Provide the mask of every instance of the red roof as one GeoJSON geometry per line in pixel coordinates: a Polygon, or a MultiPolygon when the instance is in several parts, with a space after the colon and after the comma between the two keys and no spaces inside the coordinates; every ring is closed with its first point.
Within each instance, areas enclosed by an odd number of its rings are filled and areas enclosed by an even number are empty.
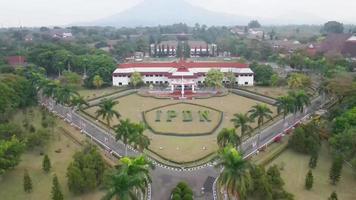
{"type": "Polygon", "coordinates": [[[22,56],[10,56],[6,58],[7,63],[12,66],[15,66],[22,65],[26,64],[26,58],[22,56]]]}
{"type": "Polygon", "coordinates": [[[148,68],[167,67],[182,68],[182,70],[186,70],[186,68],[247,68],[250,66],[247,64],[235,62],[196,62],[190,61],[192,62],[187,62],[183,60],[179,60],[181,61],[169,62],[157,62],[137,63],[127,63],[119,64],[118,67],[121,68],[148,68]]]}

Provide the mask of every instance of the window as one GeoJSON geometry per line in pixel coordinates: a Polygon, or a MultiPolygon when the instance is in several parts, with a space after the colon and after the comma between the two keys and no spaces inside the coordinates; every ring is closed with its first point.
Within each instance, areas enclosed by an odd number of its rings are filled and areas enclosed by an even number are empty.
{"type": "Polygon", "coordinates": [[[149,84],[149,81],[146,81],[146,84],[149,84]]]}
{"type": "Polygon", "coordinates": [[[119,82],[120,87],[122,84],[122,82],[119,82]]]}
{"type": "Polygon", "coordinates": [[[248,85],[248,82],[245,82],[245,85],[248,85]]]}
{"type": "Polygon", "coordinates": [[[166,84],[168,84],[168,81],[165,81],[166,84]]]}

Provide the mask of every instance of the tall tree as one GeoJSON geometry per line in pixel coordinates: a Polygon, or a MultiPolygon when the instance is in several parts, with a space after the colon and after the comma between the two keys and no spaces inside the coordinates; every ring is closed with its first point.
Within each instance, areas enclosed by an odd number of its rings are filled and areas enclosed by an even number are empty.
{"type": "Polygon", "coordinates": [[[289,93],[289,96],[294,99],[294,102],[295,112],[300,111],[298,112],[303,112],[305,106],[309,106],[311,102],[309,97],[304,90],[299,90],[301,91],[294,92],[294,91],[289,93]]]}
{"type": "Polygon", "coordinates": [[[71,97],[73,98],[70,100],[70,104],[73,108],[74,107],[79,110],[83,110],[85,106],[86,107],[90,105],[89,104],[83,97],[78,95],[78,96],[71,97]]]}
{"type": "Polygon", "coordinates": [[[308,191],[309,190],[313,187],[313,177],[312,172],[313,171],[309,170],[306,176],[305,183],[305,187],[308,191]]]}
{"type": "Polygon", "coordinates": [[[233,129],[223,128],[219,133],[217,137],[217,142],[220,148],[225,148],[225,147],[230,145],[236,148],[241,144],[241,138],[236,134],[236,130],[232,128],[233,129]]]}
{"type": "Polygon", "coordinates": [[[132,139],[135,135],[137,130],[136,129],[135,124],[133,123],[128,119],[124,120],[120,120],[120,123],[114,127],[116,135],[116,140],[121,140],[125,145],[125,157],[127,154],[127,145],[134,139],[132,139]]]}
{"type": "Polygon", "coordinates": [[[64,199],[60,186],[57,175],[54,175],[53,180],[51,194],[51,199],[54,200],[62,200],[64,199]]]}
{"type": "Polygon", "coordinates": [[[104,83],[104,82],[100,75],[95,75],[93,79],[93,85],[97,88],[95,89],[99,89],[104,83]]]}
{"type": "Polygon", "coordinates": [[[249,28],[260,28],[261,26],[261,25],[257,20],[253,20],[249,22],[248,25],[249,28]]]}
{"type": "Polygon", "coordinates": [[[96,112],[96,118],[100,117],[106,121],[108,128],[112,127],[110,126],[111,122],[114,117],[119,118],[120,118],[120,116],[119,112],[115,110],[115,106],[119,103],[118,101],[114,101],[111,99],[103,99],[98,106],[99,106],[98,110],[96,112]]]}
{"type": "Polygon", "coordinates": [[[327,21],[329,22],[325,23],[323,28],[322,31],[327,34],[332,33],[343,33],[344,31],[344,27],[342,23],[335,21],[327,21]]]}
{"type": "Polygon", "coordinates": [[[141,74],[138,72],[133,72],[131,75],[130,81],[131,83],[134,87],[135,89],[139,84],[143,83],[143,80],[141,74]]]}
{"type": "Polygon", "coordinates": [[[342,168],[343,166],[343,157],[338,155],[339,156],[335,156],[335,158],[333,160],[331,168],[329,174],[330,179],[332,184],[335,185],[340,180],[342,168]]]}
{"type": "Polygon", "coordinates": [[[55,99],[57,103],[68,105],[69,105],[71,100],[73,97],[78,95],[78,93],[72,88],[66,85],[62,86],[60,86],[55,90],[54,99],[55,99]]]}
{"type": "Polygon", "coordinates": [[[100,153],[97,149],[97,147],[91,144],[86,144],[83,149],[83,150],[74,154],[74,160],[70,164],[67,169],[67,174],[66,172],[68,182],[68,186],[69,190],[75,194],[81,194],[93,190],[102,183],[105,169],[105,163],[100,153]]]}
{"type": "Polygon", "coordinates": [[[332,193],[328,199],[329,200],[338,200],[337,193],[335,191],[333,192],[332,193]]]}
{"type": "Polygon", "coordinates": [[[294,112],[295,108],[294,99],[293,99],[289,96],[281,96],[283,97],[278,97],[277,100],[276,104],[277,108],[277,112],[280,114],[281,113],[283,113],[283,118],[285,119],[288,114],[294,112]]]}
{"type": "Polygon", "coordinates": [[[236,76],[234,72],[230,71],[225,74],[225,78],[229,83],[231,89],[235,84],[236,80],[236,76]]]}
{"type": "Polygon", "coordinates": [[[219,178],[218,183],[227,191],[228,195],[234,197],[238,199],[246,199],[248,193],[252,188],[252,179],[249,170],[249,165],[248,161],[243,160],[242,156],[238,152],[236,149],[230,147],[226,147],[218,154],[218,161],[216,165],[218,167],[223,167],[222,171],[219,178]]]}
{"type": "Polygon", "coordinates": [[[246,114],[236,113],[238,114],[234,114],[234,116],[231,120],[233,123],[235,128],[240,128],[241,132],[241,137],[244,137],[246,133],[249,133],[249,136],[251,136],[252,127],[248,124],[253,122],[253,120],[246,114]]]}
{"type": "Polygon", "coordinates": [[[207,72],[205,80],[205,84],[210,87],[218,88],[222,87],[222,82],[224,78],[224,73],[217,69],[212,69],[207,72]]]}
{"type": "Polygon", "coordinates": [[[151,180],[149,173],[153,166],[151,162],[147,160],[144,156],[140,156],[135,158],[131,158],[125,157],[121,159],[117,168],[110,173],[106,185],[108,191],[102,199],[105,200],[110,200],[115,197],[121,200],[125,199],[126,200],[137,200],[137,191],[140,191],[143,195],[146,190],[148,184],[151,180]]]}
{"type": "Polygon", "coordinates": [[[23,183],[24,191],[28,193],[31,193],[33,189],[32,182],[32,181],[27,170],[25,170],[24,175],[23,183]]]}
{"type": "Polygon", "coordinates": [[[46,154],[43,159],[42,166],[43,172],[44,170],[47,174],[50,170],[51,168],[51,163],[49,158],[47,154],[46,154]]]}
{"type": "Polygon", "coordinates": [[[133,124],[135,133],[134,131],[132,138],[131,136],[130,141],[134,146],[134,148],[138,149],[139,151],[143,152],[144,149],[148,148],[148,147],[150,144],[150,139],[143,133],[146,129],[146,128],[145,124],[141,123],[136,123],[134,124],[133,124]]]}
{"type": "Polygon", "coordinates": [[[0,140],[0,175],[5,173],[8,170],[13,168],[18,165],[20,161],[20,157],[24,150],[25,146],[25,144],[17,139],[14,135],[10,140],[0,140]]]}
{"type": "Polygon", "coordinates": [[[255,119],[257,119],[258,127],[259,127],[263,124],[265,119],[272,119],[272,111],[266,106],[268,105],[262,104],[258,104],[254,106],[253,106],[251,110],[249,111],[250,115],[250,118],[255,119]]]}

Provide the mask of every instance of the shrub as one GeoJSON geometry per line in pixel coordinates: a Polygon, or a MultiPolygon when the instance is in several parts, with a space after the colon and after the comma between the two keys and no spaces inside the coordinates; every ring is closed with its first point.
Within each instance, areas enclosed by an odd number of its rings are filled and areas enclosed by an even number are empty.
{"type": "Polygon", "coordinates": [[[317,153],[313,153],[310,158],[309,163],[309,167],[313,169],[317,166],[318,154],[317,153]]]}
{"type": "Polygon", "coordinates": [[[330,179],[332,184],[335,185],[340,179],[342,169],[343,165],[343,157],[341,156],[336,156],[333,160],[331,168],[329,174],[330,179]]]}
{"type": "Polygon", "coordinates": [[[317,136],[318,131],[315,126],[314,124],[309,124],[307,125],[303,125],[299,127],[294,130],[294,134],[291,137],[288,144],[294,150],[301,153],[310,154],[316,153],[319,151],[320,147],[320,139],[318,135],[317,136]]]}
{"type": "Polygon", "coordinates": [[[193,192],[189,187],[187,183],[183,182],[179,182],[176,187],[172,190],[172,199],[175,200],[193,200],[193,192]]]}
{"type": "Polygon", "coordinates": [[[308,191],[309,190],[312,188],[313,184],[313,177],[312,172],[313,171],[309,170],[306,176],[305,183],[305,187],[308,191]]]}
{"type": "Polygon", "coordinates": [[[23,184],[24,188],[24,191],[28,193],[31,193],[33,188],[32,187],[32,182],[27,170],[25,170],[24,175],[24,180],[23,184]]]}

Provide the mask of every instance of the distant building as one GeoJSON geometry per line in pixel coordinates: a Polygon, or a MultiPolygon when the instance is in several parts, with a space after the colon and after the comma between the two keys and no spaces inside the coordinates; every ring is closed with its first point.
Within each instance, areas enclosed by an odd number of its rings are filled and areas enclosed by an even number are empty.
{"type": "Polygon", "coordinates": [[[283,40],[275,40],[269,41],[272,47],[275,52],[285,54],[289,54],[293,53],[298,50],[305,49],[309,46],[305,44],[301,44],[299,41],[295,40],[291,40],[285,39],[283,40]]]}
{"type": "MultiPolygon", "coordinates": [[[[197,62],[181,60],[180,61],[170,62],[142,62],[134,63],[136,62],[119,64],[117,68],[113,73],[113,85],[118,86],[129,85],[130,83],[131,74],[138,71],[142,76],[143,80],[145,84],[154,84],[158,85],[163,84],[170,85],[173,91],[175,86],[180,86],[183,84],[188,87],[194,88],[196,86],[204,83],[207,72],[212,69],[217,69],[224,73],[233,72],[236,78],[235,84],[247,86],[253,86],[254,82],[254,72],[250,69],[248,64],[233,62],[197,62]]],[[[229,83],[228,80],[224,80],[223,83],[229,83]]]]}
{"type": "Polygon", "coordinates": [[[70,30],[66,29],[52,29],[50,32],[50,36],[54,39],[62,39],[69,40],[74,38],[73,35],[70,30]]]}
{"type": "Polygon", "coordinates": [[[151,44],[150,47],[150,55],[153,57],[176,57],[179,50],[180,49],[178,48],[183,49],[185,44],[187,44],[189,48],[191,57],[201,57],[216,56],[218,55],[217,50],[217,45],[215,44],[209,44],[203,41],[190,41],[192,40],[185,41],[181,41],[171,40],[169,41],[162,41],[161,43],[155,44],[151,44]]]}
{"type": "Polygon", "coordinates": [[[8,56],[10,57],[6,57],[6,60],[9,65],[13,67],[25,66],[27,65],[26,58],[23,56],[8,56]]]}

